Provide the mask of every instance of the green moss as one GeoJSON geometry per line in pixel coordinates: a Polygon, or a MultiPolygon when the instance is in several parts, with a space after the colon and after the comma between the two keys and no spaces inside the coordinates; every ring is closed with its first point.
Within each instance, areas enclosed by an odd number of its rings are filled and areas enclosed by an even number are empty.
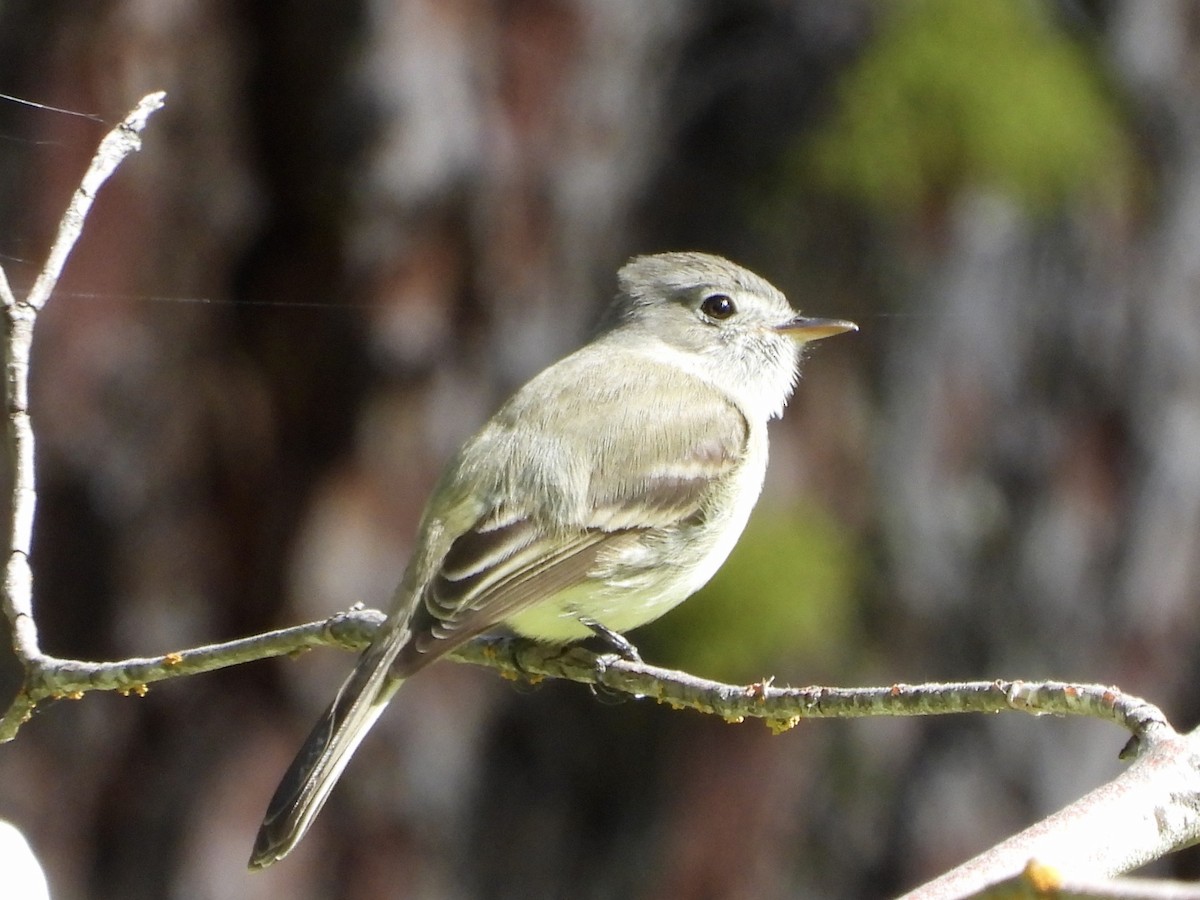
{"type": "Polygon", "coordinates": [[[1043,212],[1082,190],[1106,200],[1117,199],[1127,181],[1130,156],[1115,104],[1105,91],[1094,65],[1082,47],[1052,25],[1045,6],[1035,0],[909,0],[885,5],[878,34],[839,86],[837,110],[828,126],[805,148],[802,164],[819,185],[852,196],[884,212],[910,212],[922,204],[942,198],[968,183],[1005,191],[1035,212],[1043,212]]]}
{"type": "Polygon", "coordinates": [[[814,672],[844,653],[855,623],[854,592],[858,558],[850,536],[837,522],[816,507],[804,507],[789,513],[762,508],[753,516],[741,540],[721,570],[704,589],[678,609],[632,636],[649,662],[682,668],[701,676],[741,682],[775,674],[814,672]]]}

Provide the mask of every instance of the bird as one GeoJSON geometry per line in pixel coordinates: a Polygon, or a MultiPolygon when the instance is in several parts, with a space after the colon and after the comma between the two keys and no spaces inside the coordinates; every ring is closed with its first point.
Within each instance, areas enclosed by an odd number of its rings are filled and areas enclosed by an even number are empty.
{"type": "Polygon", "coordinates": [[[591,341],[535,376],[500,408],[447,464],[421,519],[415,545],[385,621],[302,746],[270,801],[248,866],[261,870],[286,856],[305,835],[360,742],[404,681],[469,639],[499,631],[557,646],[598,636],[627,657],[637,653],[624,634],[663,615],[705,585],[733,549],[761,492],[768,459],[767,421],[780,416],[797,383],[804,344],[858,328],[852,321],[798,315],[781,292],[758,275],[720,256],[690,251],[634,256],[617,273],[618,290],[591,341]]]}

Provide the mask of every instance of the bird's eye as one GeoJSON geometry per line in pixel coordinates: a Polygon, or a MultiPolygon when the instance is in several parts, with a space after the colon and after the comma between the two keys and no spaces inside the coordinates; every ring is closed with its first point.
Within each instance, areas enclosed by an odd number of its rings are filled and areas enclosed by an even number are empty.
{"type": "Polygon", "coordinates": [[[713,319],[720,320],[728,319],[736,313],[736,307],[733,301],[729,296],[722,294],[714,294],[705,298],[702,302],[700,308],[705,315],[713,319]]]}

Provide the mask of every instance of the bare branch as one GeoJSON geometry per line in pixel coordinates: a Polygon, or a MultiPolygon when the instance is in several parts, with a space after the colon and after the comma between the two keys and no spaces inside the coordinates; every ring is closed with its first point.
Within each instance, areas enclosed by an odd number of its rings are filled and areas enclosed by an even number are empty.
{"type": "MultiPolygon", "coordinates": [[[[1146,702],[1107,686],[995,681],[855,688],[774,686],[769,679],[748,685],[727,684],[575,647],[565,649],[512,638],[484,638],[453,651],[451,659],[494,668],[511,678],[553,677],[600,686],[636,697],[646,697],[678,709],[688,708],[738,723],[748,718],[763,719],[775,733],[789,729],[804,719],[934,715],[974,712],[1022,711],[1032,714],[1082,715],[1112,721],[1148,741],[1175,734],[1160,711],[1146,702]]],[[[77,697],[94,690],[145,693],[145,686],[161,680],[198,674],[259,659],[293,654],[319,645],[358,649],[366,646],[385,618],[376,610],[356,609],[319,621],[225,643],[174,652],[155,657],[99,663],[41,657],[29,669],[18,707],[0,720],[0,742],[11,739],[37,703],[48,698],[77,697]]]]}
{"type": "Polygon", "coordinates": [[[141,133],[151,115],[163,106],[166,92],[159,91],[146,95],[124,119],[101,142],[61,221],[45,265],[24,302],[39,311],[50,297],[67,259],[80,235],[87,215],[98,191],[124,159],[141,148],[141,133]]]}
{"type": "MultiPolygon", "coordinates": [[[[146,95],[120,124],[105,136],[65,212],[45,264],[27,297],[17,300],[4,273],[0,270],[0,296],[7,319],[9,340],[6,364],[6,389],[8,404],[9,436],[14,464],[13,516],[3,594],[0,603],[11,627],[13,646],[17,657],[33,672],[42,656],[32,607],[32,575],[29,564],[36,499],[34,480],[34,438],[28,412],[28,367],[34,327],[38,312],[44,307],[81,232],[96,193],[124,158],[141,147],[140,134],[151,114],[162,107],[166,94],[158,92],[146,95]]],[[[6,724],[16,715],[11,709],[2,722],[6,724]]]]}
{"type": "Polygon", "coordinates": [[[1021,871],[1032,858],[1052,867],[1065,879],[1112,878],[1195,842],[1200,836],[1200,731],[1185,735],[1159,733],[1134,763],[1117,777],[1069,806],[905,896],[907,900],[939,900],[969,896],[1021,871]]]}
{"type": "Polygon", "coordinates": [[[817,686],[776,688],[769,679],[740,687],[704,679],[682,672],[632,662],[613,655],[596,655],[580,648],[566,650],[520,641],[478,641],[454,652],[453,659],[496,667],[512,676],[541,675],[598,685],[637,697],[646,697],[679,709],[688,708],[738,723],[747,718],[762,718],[775,733],[789,729],[805,719],[916,716],[986,712],[1019,711],[1037,715],[1087,716],[1114,722],[1131,731],[1138,740],[1152,740],[1175,733],[1160,710],[1145,701],[1107,686],[1053,682],[988,681],[852,688],[817,686]]]}
{"type": "Polygon", "coordinates": [[[353,610],[324,620],[224,643],[167,653],[161,656],[100,663],[55,658],[43,655],[26,665],[26,682],[10,709],[0,719],[0,742],[11,740],[24,722],[28,721],[38,703],[47,699],[77,699],[91,691],[116,691],[127,694],[144,695],[148,685],[163,680],[199,674],[251,661],[298,653],[319,645],[357,648],[365,646],[385,618],[375,610],[353,610]]]}

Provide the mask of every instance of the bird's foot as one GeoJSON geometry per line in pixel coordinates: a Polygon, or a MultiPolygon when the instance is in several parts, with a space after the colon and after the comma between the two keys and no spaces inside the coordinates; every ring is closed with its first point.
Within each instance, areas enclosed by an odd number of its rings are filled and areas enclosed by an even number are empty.
{"type": "Polygon", "coordinates": [[[641,664],[643,661],[637,649],[626,637],[597,621],[586,617],[581,617],[578,621],[593,633],[595,639],[608,650],[614,652],[627,661],[641,664]]]}

